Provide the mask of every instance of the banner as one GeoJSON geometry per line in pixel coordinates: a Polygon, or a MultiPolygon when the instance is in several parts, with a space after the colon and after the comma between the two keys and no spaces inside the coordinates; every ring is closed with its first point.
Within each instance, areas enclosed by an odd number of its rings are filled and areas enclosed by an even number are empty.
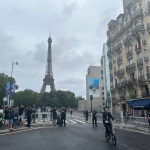
{"type": "Polygon", "coordinates": [[[11,95],[15,95],[15,84],[14,81],[11,85],[11,95]]]}
{"type": "Polygon", "coordinates": [[[10,89],[10,82],[7,82],[6,87],[6,95],[9,95],[10,89]]]}
{"type": "Polygon", "coordinates": [[[92,95],[94,96],[92,97],[100,97],[100,93],[99,84],[99,79],[97,78],[89,78],[89,96],[92,95]]]}

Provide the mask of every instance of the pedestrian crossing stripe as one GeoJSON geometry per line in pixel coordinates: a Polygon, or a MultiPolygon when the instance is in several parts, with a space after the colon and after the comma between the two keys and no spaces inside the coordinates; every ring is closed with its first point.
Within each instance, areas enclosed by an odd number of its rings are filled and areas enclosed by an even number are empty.
{"type": "Polygon", "coordinates": [[[72,120],[65,121],[68,122],[68,123],[71,122],[71,123],[78,123],[72,120]],[[68,121],[70,121],[68,122],[68,121]]]}
{"type": "Polygon", "coordinates": [[[79,121],[81,120],[73,119],[76,121],[84,124],[85,123],[87,122],[79,121]]]}

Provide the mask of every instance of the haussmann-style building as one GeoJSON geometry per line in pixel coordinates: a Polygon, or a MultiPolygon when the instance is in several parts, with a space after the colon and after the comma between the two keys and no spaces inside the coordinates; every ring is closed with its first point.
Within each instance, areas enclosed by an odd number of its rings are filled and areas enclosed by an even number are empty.
{"type": "Polygon", "coordinates": [[[107,42],[108,50],[107,54],[109,59],[110,78],[110,82],[111,94],[112,100],[113,114],[119,115],[121,109],[124,113],[124,116],[128,111],[131,115],[140,116],[146,114],[146,111],[150,109],[150,0],[123,0],[124,9],[124,13],[119,15],[115,20],[111,20],[108,24],[108,28],[107,35],[108,39],[107,42]]]}

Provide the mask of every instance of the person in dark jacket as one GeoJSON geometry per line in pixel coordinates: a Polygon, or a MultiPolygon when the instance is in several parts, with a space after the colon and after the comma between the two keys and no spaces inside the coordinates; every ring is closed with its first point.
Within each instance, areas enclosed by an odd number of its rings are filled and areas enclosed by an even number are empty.
{"type": "Polygon", "coordinates": [[[93,109],[92,114],[93,126],[94,128],[94,123],[95,121],[95,126],[98,127],[97,124],[97,112],[94,107],[94,111],[93,109]]]}
{"type": "Polygon", "coordinates": [[[27,127],[31,128],[31,119],[32,111],[31,106],[28,106],[27,113],[27,127]]]}
{"type": "Polygon", "coordinates": [[[85,113],[86,121],[88,121],[88,112],[87,108],[85,113]]]}
{"type": "Polygon", "coordinates": [[[110,112],[108,112],[108,108],[105,108],[105,112],[103,114],[103,123],[106,128],[106,135],[110,134],[109,133],[109,129],[112,130],[112,126],[110,122],[110,118],[111,119],[115,122],[116,122],[110,112]]]}
{"type": "Polygon", "coordinates": [[[64,128],[66,125],[65,121],[66,119],[66,110],[64,106],[63,109],[61,111],[61,115],[62,125],[64,122],[64,128]]]}
{"type": "Polygon", "coordinates": [[[11,107],[8,112],[8,123],[9,121],[8,125],[8,129],[11,131],[12,131],[12,127],[14,115],[13,114],[13,109],[11,107]]]}

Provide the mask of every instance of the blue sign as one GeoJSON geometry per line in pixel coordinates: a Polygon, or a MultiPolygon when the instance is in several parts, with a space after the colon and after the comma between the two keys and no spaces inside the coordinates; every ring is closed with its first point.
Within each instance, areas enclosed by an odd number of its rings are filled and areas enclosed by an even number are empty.
{"type": "Polygon", "coordinates": [[[15,95],[15,84],[14,81],[11,85],[11,95],[15,95]]]}
{"type": "Polygon", "coordinates": [[[10,82],[7,82],[6,87],[6,95],[9,95],[10,89],[10,82]]]}

